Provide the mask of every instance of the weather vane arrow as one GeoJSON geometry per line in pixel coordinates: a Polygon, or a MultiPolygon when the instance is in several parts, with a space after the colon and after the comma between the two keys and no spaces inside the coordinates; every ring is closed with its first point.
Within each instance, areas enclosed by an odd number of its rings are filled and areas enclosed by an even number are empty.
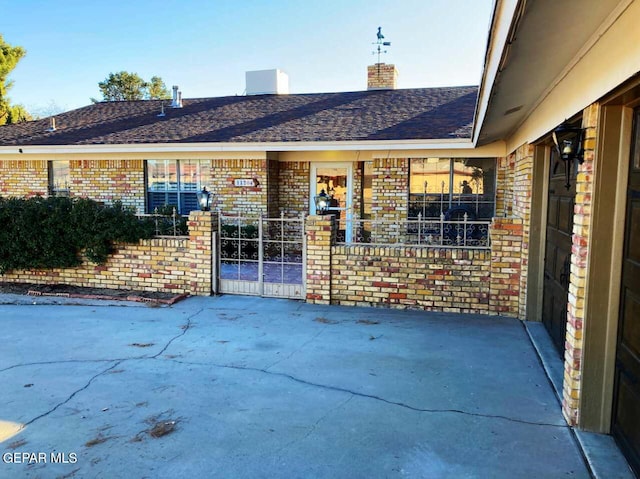
{"type": "MultiPolygon", "coordinates": [[[[377,63],[380,64],[380,57],[382,53],[387,53],[387,50],[381,49],[384,47],[391,46],[391,42],[384,41],[384,36],[382,33],[382,27],[379,26],[377,32],[377,41],[372,44],[377,45],[377,53],[378,59],[377,63]]],[[[372,54],[376,54],[375,50],[372,54]]]]}

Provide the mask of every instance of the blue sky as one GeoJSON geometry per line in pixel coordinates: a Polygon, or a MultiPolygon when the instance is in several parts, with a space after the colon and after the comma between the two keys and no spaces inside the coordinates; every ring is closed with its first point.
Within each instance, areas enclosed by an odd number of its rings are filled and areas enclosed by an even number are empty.
{"type": "Polygon", "coordinates": [[[289,74],[291,93],[366,90],[366,66],[375,62],[376,56],[372,55],[377,27],[381,25],[386,39],[392,43],[382,61],[395,64],[399,71],[398,88],[479,84],[493,0],[234,0],[57,0],[0,0],[0,32],[10,44],[23,46],[28,52],[9,78],[15,82],[9,98],[33,111],[44,111],[53,106],[70,109],[90,104],[90,97],[102,98],[96,84],[111,72],[132,71],[147,79],[154,75],[161,76],[169,88],[174,84],[179,85],[185,98],[244,94],[245,71],[278,68],[289,74]]]}

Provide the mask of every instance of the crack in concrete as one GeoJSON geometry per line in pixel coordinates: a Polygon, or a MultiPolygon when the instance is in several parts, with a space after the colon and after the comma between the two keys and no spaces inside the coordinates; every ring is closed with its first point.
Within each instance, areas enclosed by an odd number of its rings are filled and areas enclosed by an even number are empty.
{"type": "Polygon", "coordinates": [[[298,439],[293,440],[279,448],[274,454],[278,455],[278,458],[280,458],[280,453],[285,450],[292,446],[292,445],[305,440],[314,432],[319,424],[323,421],[331,414],[337,411],[343,407],[353,399],[355,395],[350,395],[347,399],[341,402],[336,406],[328,410],[319,418],[310,427],[306,434],[302,437],[298,439]]]}
{"type": "MultiPolygon", "coordinates": [[[[277,364],[291,357],[319,336],[327,328],[324,328],[290,354],[286,358],[279,360],[265,368],[259,368],[226,364],[181,361],[173,358],[164,358],[166,360],[181,364],[211,366],[219,368],[257,372],[282,377],[298,383],[313,387],[349,394],[350,398],[335,409],[342,407],[354,397],[358,397],[375,400],[386,404],[403,408],[416,412],[427,413],[457,414],[461,415],[491,419],[498,419],[521,424],[546,427],[551,427],[570,430],[572,428],[565,424],[559,424],[531,421],[501,415],[491,414],[475,413],[458,409],[420,408],[401,402],[389,400],[379,396],[360,392],[341,387],[311,382],[283,372],[275,372],[268,370],[277,364]]],[[[44,417],[49,415],[68,402],[81,392],[85,390],[99,377],[107,373],[126,361],[137,360],[158,359],[170,346],[173,342],[187,333],[192,328],[192,319],[203,312],[205,307],[187,317],[187,322],[182,332],[170,338],[159,352],[151,356],[147,355],[113,359],[73,360],[67,360],[18,364],[0,370],[2,372],[23,366],[69,363],[96,362],[114,362],[114,364],[90,378],[88,382],[81,388],[75,391],[71,395],[48,411],[30,420],[24,424],[25,427],[44,417]]],[[[316,425],[331,412],[331,410],[317,421],[316,425]]],[[[311,430],[306,437],[314,431],[315,425],[311,430]]]]}
{"type": "MultiPolygon", "coordinates": [[[[187,323],[182,332],[172,337],[159,352],[152,356],[140,356],[117,359],[87,360],[67,360],[63,361],[42,363],[43,364],[49,364],[75,362],[111,362],[116,361],[112,365],[91,377],[85,385],[71,393],[65,400],[57,404],[52,408],[46,412],[35,417],[23,424],[22,429],[47,416],[54,412],[62,406],[68,403],[78,394],[85,390],[99,377],[107,373],[126,361],[137,360],[156,359],[167,350],[172,343],[177,339],[185,335],[192,325],[192,319],[203,311],[204,307],[199,310],[188,317],[187,318],[187,323]]],[[[0,372],[17,367],[22,365],[16,365],[5,369],[0,372]]]]}
{"type": "Polygon", "coordinates": [[[284,361],[288,360],[316,339],[326,330],[327,326],[323,328],[300,346],[285,357],[278,360],[273,363],[264,369],[267,371],[278,364],[284,361]]]}
{"type": "Polygon", "coordinates": [[[39,415],[24,423],[23,428],[29,425],[42,418],[47,416],[55,411],[59,408],[73,399],[76,395],[85,390],[90,386],[92,382],[100,376],[105,374],[116,367],[125,360],[116,361],[116,362],[108,368],[96,374],[92,377],[89,380],[83,387],[75,391],[63,401],[59,403],[52,408],[48,411],[39,415]]]}
{"type": "Polygon", "coordinates": [[[43,365],[49,365],[73,363],[91,363],[138,360],[145,359],[155,359],[166,351],[171,344],[177,339],[185,335],[192,325],[192,319],[203,311],[204,311],[204,307],[187,318],[187,323],[182,332],[171,338],[159,352],[151,356],[147,355],[133,356],[129,356],[120,358],[92,359],[79,359],[59,360],[21,363],[13,365],[0,369],[0,373],[8,371],[16,368],[43,365]]]}
{"type": "Polygon", "coordinates": [[[1,369],[0,368],[0,373],[17,368],[22,367],[34,366],[41,365],[51,365],[56,364],[75,363],[108,362],[117,361],[123,359],[129,359],[127,358],[116,358],[112,359],[103,359],[65,360],[46,361],[38,362],[22,363],[14,365],[1,369]]]}
{"type": "Polygon", "coordinates": [[[162,354],[164,353],[175,340],[185,335],[189,330],[192,326],[192,318],[193,318],[203,312],[205,308],[198,309],[198,311],[187,317],[187,321],[186,325],[181,333],[175,336],[168,341],[165,345],[158,353],[154,355],[148,358],[154,359],[158,358],[162,354]]]}
{"type": "Polygon", "coordinates": [[[420,408],[401,402],[389,400],[379,396],[360,392],[341,387],[311,382],[294,376],[287,373],[275,372],[264,369],[245,366],[230,365],[182,361],[174,359],[167,359],[167,360],[183,364],[210,366],[225,369],[243,370],[257,372],[286,378],[295,382],[310,386],[328,390],[350,394],[355,396],[378,401],[391,405],[417,412],[430,413],[454,414],[491,419],[499,419],[515,423],[536,426],[551,427],[563,429],[572,429],[566,424],[559,424],[531,421],[494,414],[477,413],[456,409],[420,408]]]}

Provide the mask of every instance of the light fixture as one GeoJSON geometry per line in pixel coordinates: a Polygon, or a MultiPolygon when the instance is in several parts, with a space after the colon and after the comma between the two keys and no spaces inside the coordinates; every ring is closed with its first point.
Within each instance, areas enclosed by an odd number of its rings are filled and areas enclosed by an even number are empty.
{"type": "MultiPolygon", "coordinates": [[[[573,162],[577,160],[580,165],[584,162],[583,140],[584,134],[584,129],[570,125],[565,122],[554,130],[552,134],[552,138],[558,155],[563,161],[565,165],[565,187],[570,190],[571,184],[571,172],[573,168],[573,162]]],[[[557,169],[558,164],[557,162],[553,170],[557,169]]]]}
{"type": "Polygon", "coordinates": [[[323,188],[320,193],[316,197],[315,195],[314,199],[316,210],[316,214],[320,215],[324,215],[327,211],[329,207],[330,203],[330,197],[326,193],[323,188]]]}
{"type": "Polygon", "coordinates": [[[201,211],[210,211],[212,196],[210,192],[204,186],[201,191],[196,193],[198,203],[201,211]]]}

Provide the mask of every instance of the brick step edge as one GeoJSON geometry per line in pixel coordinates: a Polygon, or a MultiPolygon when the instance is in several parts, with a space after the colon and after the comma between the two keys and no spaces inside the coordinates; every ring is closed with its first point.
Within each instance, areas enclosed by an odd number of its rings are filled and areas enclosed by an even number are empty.
{"type": "Polygon", "coordinates": [[[159,299],[149,298],[142,296],[132,295],[125,297],[111,296],[107,295],[85,294],[63,293],[51,293],[29,290],[26,294],[29,296],[40,296],[59,297],[81,299],[109,300],[120,301],[126,301],[150,303],[159,303],[168,305],[172,305],[177,302],[188,297],[189,293],[183,293],[168,299],[159,299]]]}

